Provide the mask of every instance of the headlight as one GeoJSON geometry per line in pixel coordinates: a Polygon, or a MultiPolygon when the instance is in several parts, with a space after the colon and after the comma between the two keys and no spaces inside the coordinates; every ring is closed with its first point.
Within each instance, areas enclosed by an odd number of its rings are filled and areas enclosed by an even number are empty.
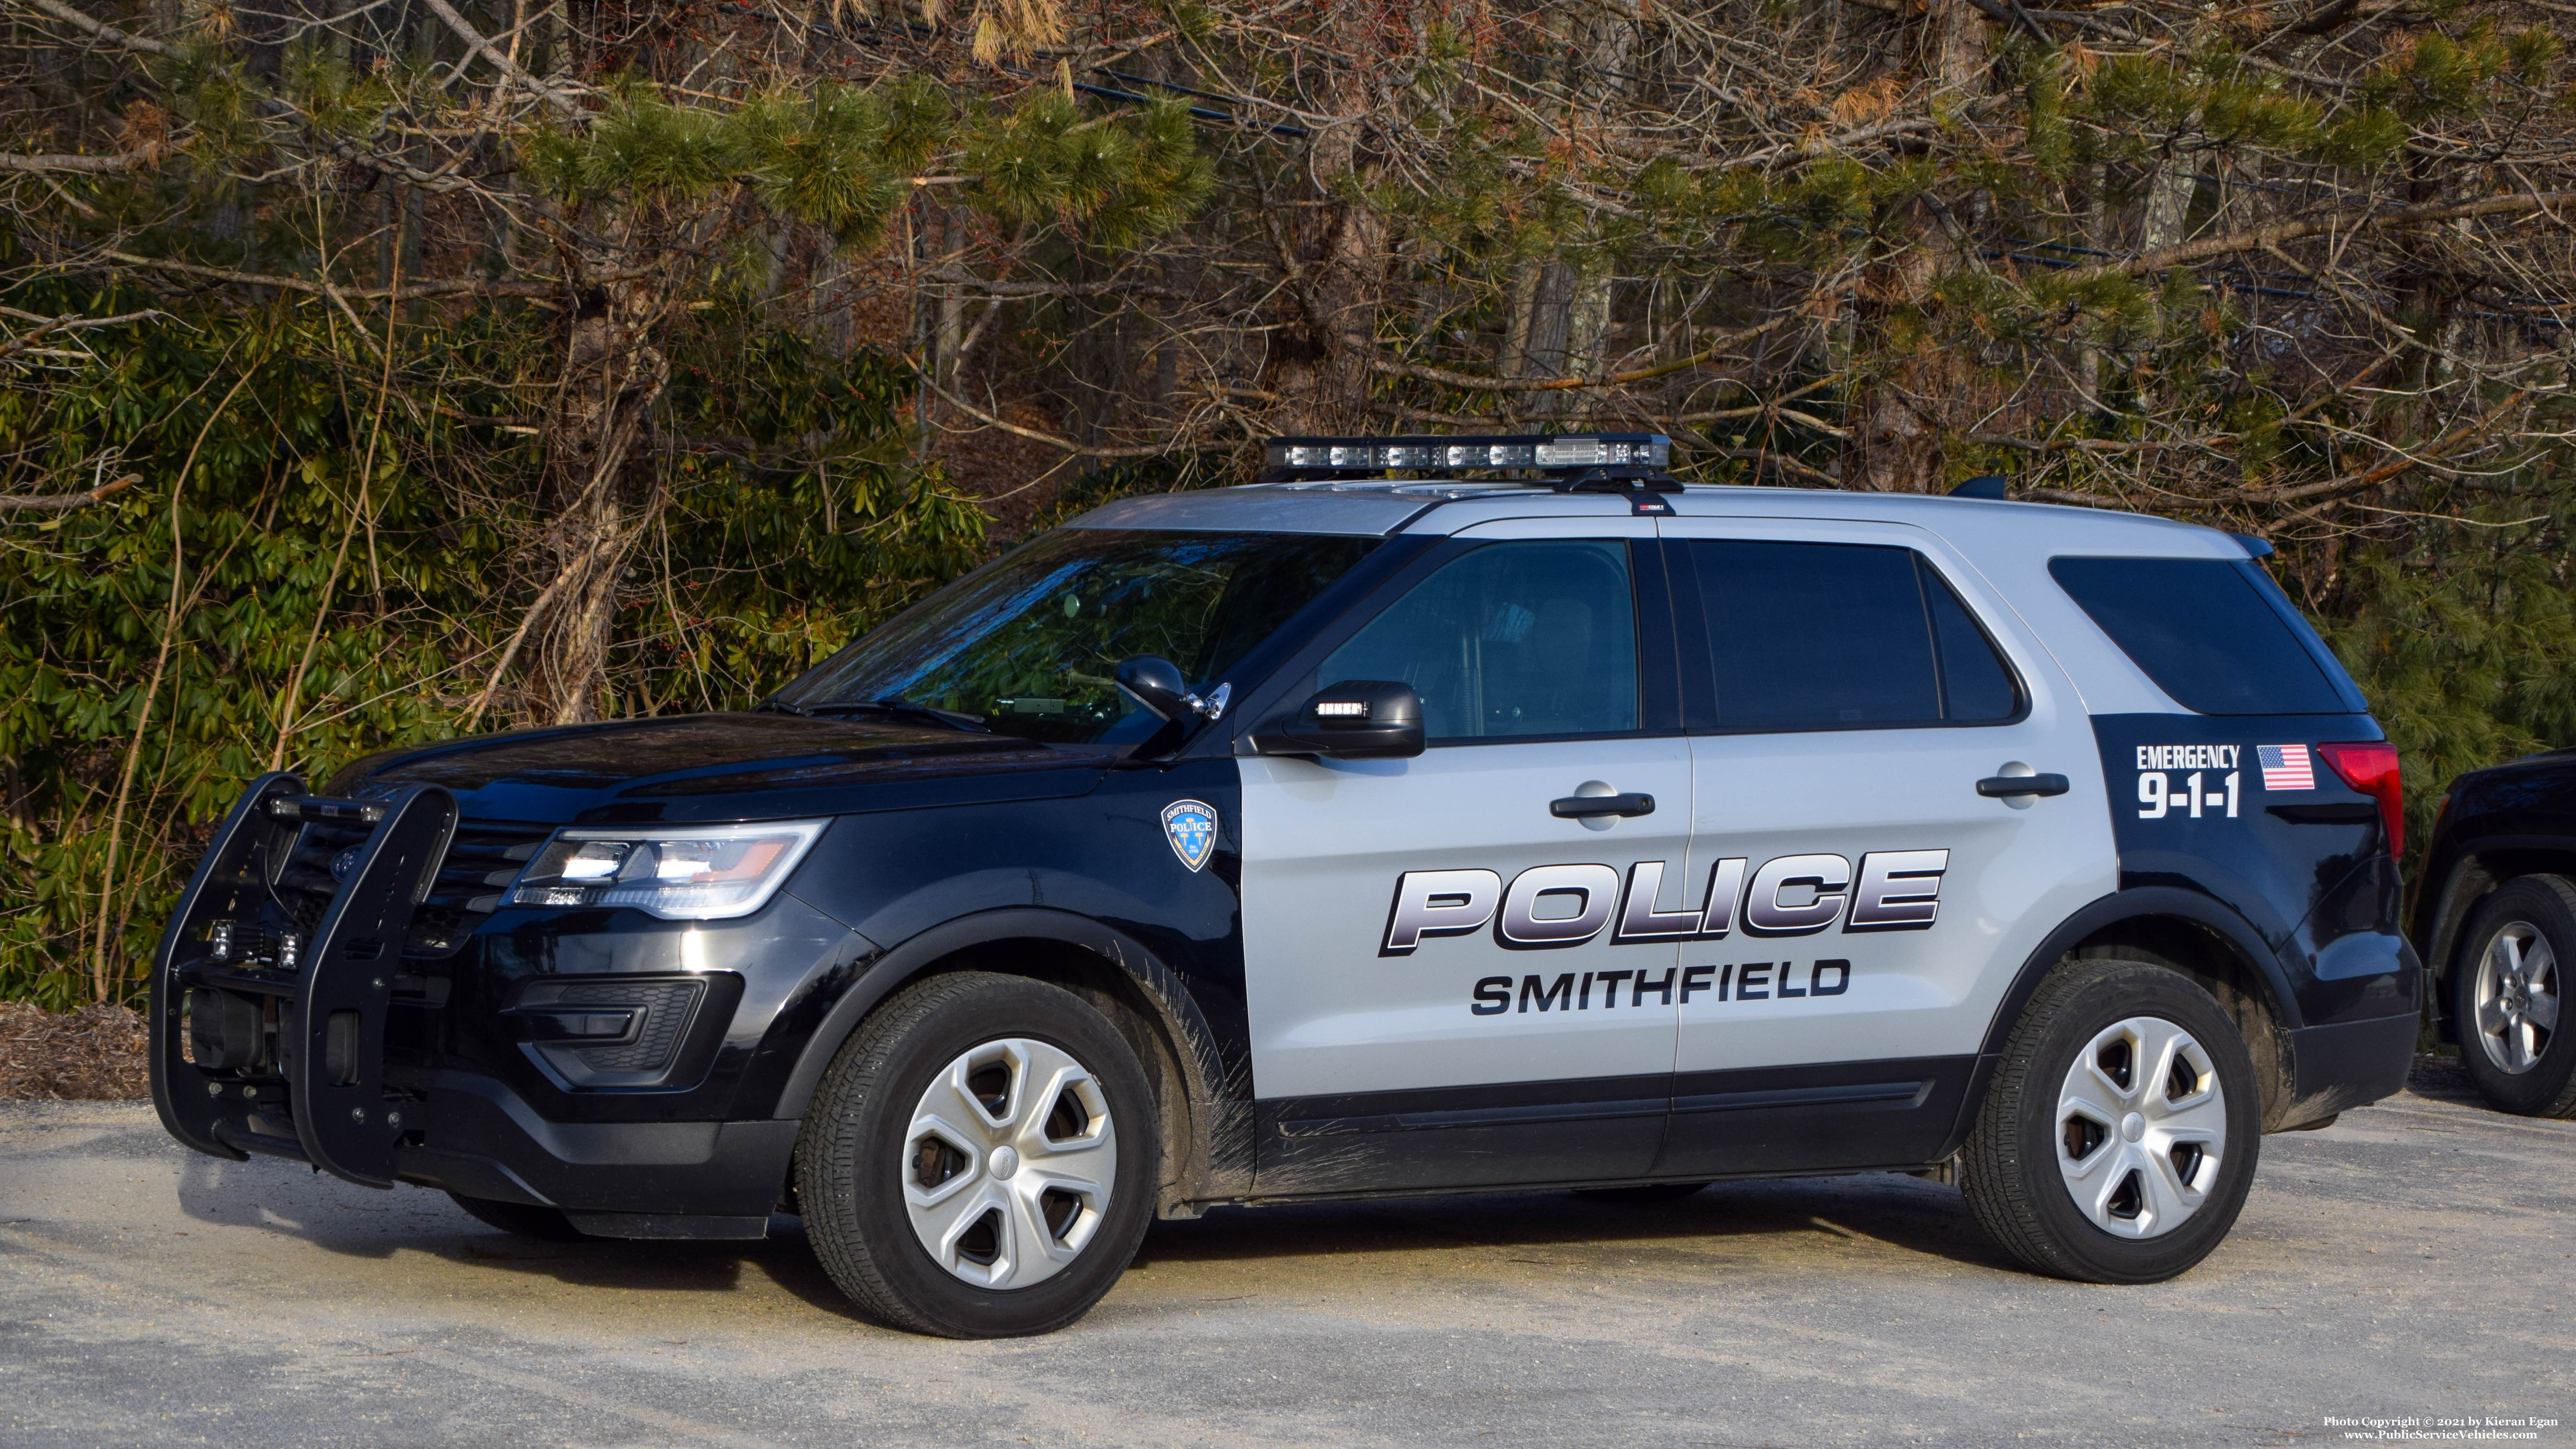
{"type": "Polygon", "coordinates": [[[632,907],[666,919],[715,919],[745,916],[765,905],[825,827],[824,820],[696,827],[572,828],[558,831],[518,876],[507,897],[509,906],[632,907]]]}

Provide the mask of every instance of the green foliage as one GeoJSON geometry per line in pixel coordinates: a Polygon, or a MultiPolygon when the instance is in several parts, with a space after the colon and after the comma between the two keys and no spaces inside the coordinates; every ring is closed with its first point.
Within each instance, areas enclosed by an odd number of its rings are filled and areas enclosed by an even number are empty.
{"type": "MultiPolygon", "coordinates": [[[[517,435],[472,421],[516,414],[555,364],[542,319],[500,311],[426,312],[398,327],[391,396],[376,393],[377,364],[308,302],[241,314],[206,307],[73,368],[0,390],[0,448],[38,481],[104,456],[144,481],[110,503],[0,532],[0,776],[12,808],[0,834],[0,994],[59,1006],[127,991],[209,825],[252,776],[278,762],[317,780],[363,752],[455,733],[516,613],[492,592],[535,533],[540,452],[517,435]],[[105,933],[106,981],[89,974],[105,933]]],[[[673,341],[667,424],[676,435],[738,438],[752,456],[684,452],[663,468],[667,500],[621,596],[610,689],[623,714],[745,705],[981,556],[983,514],[904,461],[898,410],[909,395],[902,365],[868,353],[840,359],[747,310],[718,309],[673,341]]],[[[8,293],[8,306],[103,314],[145,306],[145,298],[49,285],[8,293]]]]}
{"type": "Polygon", "coordinates": [[[2330,165],[2366,170],[2383,164],[2400,152],[2409,132],[2405,120],[2384,105],[2367,105],[2344,114],[2325,130],[2315,147],[2316,158],[2330,165]]]}
{"type": "Polygon", "coordinates": [[[726,115],[700,106],[671,104],[649,87],[631,82],[612,88],[607,109],[590,117],[579,132],[559,128],[541,132],[526,144],[524,162],[533,181],[576,202],[622,195],[637,198],[694,199],[727,181],[747,163],[745,130],[734,119],[759,107],[726,115]]]}
{"type": "Polygon", "coordinates": [[[741,164],[755,177],[771,207],[780,214],[824,227],[846,246],[872,240],[895,207],[910,193],[906,175],[887,163],[894,127],[885,100],[859,88],[827,82],[802,95],[775,93],[758,97],[733,115],[730,125],[740,138],[741,164]]]}
{"type": "Polygon", "coordinates": [[[2409,840],[2420,848],[2449,781],[2457,774],[2576,741],[2576,581],[2569,577],[2566,542],[2576,518],[2564,502],[2538,508],[2520,501],[2469,509],[2469,523],[2445,528],[2405,555],[2378,552],[2362,556],[2343,585],[2347,606],[2323,625],[2328,638],[2359,683],[2404,760],[2408,786],[2409,840]]]}
{"type": "Polygon", "coordinates": [[[1054,223],[1076,228],[1097,245],[1122,247],[1170,230],[1193,217],[1213,188],[1213,164],[1199,154],[1185,104],[1160,102],[1124,112],[1088,116],[1060,90],[1031,90],[1017,106],[983,114],[964,140],[964,169],[978,178],[973,199],[1008,221],[1033,226],[1054,223]]]}

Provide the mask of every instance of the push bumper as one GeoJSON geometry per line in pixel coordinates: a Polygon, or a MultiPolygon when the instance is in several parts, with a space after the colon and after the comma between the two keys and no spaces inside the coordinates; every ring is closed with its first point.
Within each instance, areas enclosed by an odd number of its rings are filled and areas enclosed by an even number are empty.
{"type": "Polygon", "coordinates": [[[184,893],[155,954],[149,1021],[153,1099],[166,1129],[196,1150],[238,1161],[255,1152],[298,1159],[357,1184],[389,1187],[410,1101],[384,1082],[384,1030],[410,918],[456,827],[457,803],[443,788],[412,784],[376,801],[313,797],[292,774],[261,776],[230,812],[184,893]],[[312,869],[318,857],[322,878],[340,882],[314,912],[298,913],[282,904],[289,872],[312,869]]]}
{"type": "MultiPolygon", "coordinates": [[[[166,1130],[192,1149],[236,1161],[255,1153],[302,1161],[349,1181],[380,1188],[399,1180],[497,1200],[560,1208],[587,1232],[632,1237],[761,1237],[784,1180],[798,1125],[794,1120],[557,1122],[505,1082],[478,1070],[387,1068],[388,1017],[430,1005],[402,958],[413,909],[426,895],[457,826],[457,803],[443,788],[413,785],[364,801],[312,797],[291,774],[259,779],[227,816],[165,930],[154,964],[150,1023],[152,1094],[166,1130]]],[[[498,1028],[543,1062],[557,1089],[614,1090],[658,1085],[670,1073],[702,1073],[742,990],[739,974],[717,972],[527,982],[496,1015],[498,1028]],[[660,1053],[654,1063],[628,1063],[629,1039],[649,1037],[660,1053]]]]}

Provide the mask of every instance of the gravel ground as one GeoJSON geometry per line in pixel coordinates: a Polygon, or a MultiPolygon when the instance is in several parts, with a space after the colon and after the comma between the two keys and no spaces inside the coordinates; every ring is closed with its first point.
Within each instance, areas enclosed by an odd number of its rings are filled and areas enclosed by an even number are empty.
{"type": "MultiPolygon", "coordinates": [[[[1955,1190],[1888,1175],[1718,1187],[1674,1207],[1622,1208],[1556,1194],[1232,1211],[1157,1227],[1133,1271],[1088,1320],[1050,1339],[963,1344],[904,1337],[849,1317],[786,1218],[762,1245],[534,1244],[488,1231],[428,1191],[368,1192],[275,1161],[223,1164],[178,1149],[139,1103],[0,1105],[0,1444],[279,1444],[1617,1444],[2287,1445],[2344,1441],[2340,1419],[2576,1418],[2567,1318],[2576,1301],[2576,1124],[2506,1118],[2469,1100],[2451,1069],[2326,1131],[2267,1139],[2255,1191],[2232,1241],[2183,1281],[2149,1288],[2087,1288],[2014,1272],[1981,1242],[1955,1190]]],[[[2518,1442],[2576,1443],[2556,1424],[2518,1442]]]]}

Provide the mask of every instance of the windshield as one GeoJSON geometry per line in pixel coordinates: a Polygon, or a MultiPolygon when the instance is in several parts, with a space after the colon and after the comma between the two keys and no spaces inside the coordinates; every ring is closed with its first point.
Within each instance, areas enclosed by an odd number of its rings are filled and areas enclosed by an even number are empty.
{"type": "Polygon", "coordinates": [[[1208,692],[1247,653],[1381,542],[1374,538],[1267,533],[1242,535],[1065,529],[1048,533],[959,581],[812,669],[776,698],[787,707],[818,712],[904,708],[941,711],[960,723],[1050,743],[1134,742],[1151,734],[1162,723],[1114,688],[1116,665],[1138,655],[1159,655],[1179,665],[1194,692],[1208,692]]]}

